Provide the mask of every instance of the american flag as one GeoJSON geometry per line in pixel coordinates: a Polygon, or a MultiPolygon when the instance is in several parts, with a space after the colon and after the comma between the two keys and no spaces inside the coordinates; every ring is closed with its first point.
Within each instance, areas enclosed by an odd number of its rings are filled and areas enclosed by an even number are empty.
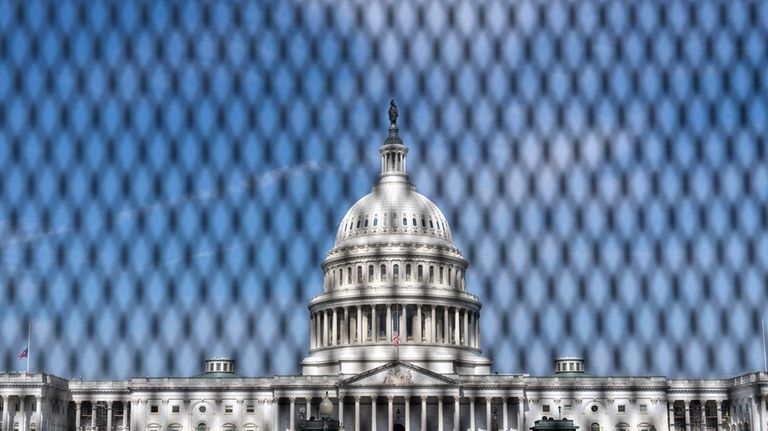
{"type": "Polygon", "coordinates": [[[399,347],[400,343],[400,339],[399,332],[398,332],[394,334],[392,338],[392,345],[396,347],[399,347]]]}
{"type": "Polygon", "coordinates": [[[17,356],[18,359],[21,359],[28,358],[28,348],[26,348],[20,352],[17,356]]]}

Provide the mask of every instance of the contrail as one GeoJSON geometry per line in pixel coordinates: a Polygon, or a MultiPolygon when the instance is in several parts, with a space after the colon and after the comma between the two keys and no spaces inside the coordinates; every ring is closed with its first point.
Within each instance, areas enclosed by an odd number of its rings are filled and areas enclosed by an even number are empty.
{"type": "MultiPolygon", "coordinates": [[[[259,174],[251,176],[234,184],[220,192],[209,190],[202,190],[196,193],[169,200],[152,203],[120,211],[117,216],[118,223],[123,223],[132,220],[143,213],[171,209],[190,202],[206,202],[211,200],[220,199],[232,194],[248,189],[252,189],[280,179],[304,174],[321,169],[333,169],[332,166],[313,160],[309,160],[300,164],[285,166],[259,174]]],[[[0,248],[7,248],[41,241],[77,232],[69,226],[62,226],[55,229],[10,236],[2,240],[0,248]]],[[[98,227],[104,224],[100,223],[98,227]]]]}

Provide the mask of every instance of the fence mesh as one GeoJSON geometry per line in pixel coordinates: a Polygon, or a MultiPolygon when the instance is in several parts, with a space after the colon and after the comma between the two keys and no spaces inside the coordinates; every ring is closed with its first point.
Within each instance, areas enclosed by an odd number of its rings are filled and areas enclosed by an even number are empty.
{"type": "Polygon", "coordinates": [[[83,378],[197,374],[203,357],[216,354],[236,357],[241,374],[295,373],[309,346],[307,302],[322,290],[320,264],[346,209],[368,190],[378,171],[377,149],[386,135],[388,99],[399,104],[401,134],[411,150],[408,170],[420,190],[444,210],[459,247],[471,263],[467,287],[482,300],[482,344],[500,372],[548,373],[555,354],[583,354],[590,372],[700,376],[729,375],[762,368],[760,323],[768,307],[768,2],[747,0],[614,2],[591,1],[383,2],[278,1],[274,2],[0,1],[0,333],[0,365],[8,371],[25,367],[17,358],[31,325],[31,369],[83,378]]]}

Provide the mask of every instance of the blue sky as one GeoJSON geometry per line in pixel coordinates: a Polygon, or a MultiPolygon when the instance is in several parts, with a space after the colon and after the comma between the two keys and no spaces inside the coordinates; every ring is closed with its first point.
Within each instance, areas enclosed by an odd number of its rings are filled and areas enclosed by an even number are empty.
{"type": "Polygon", "coordinates": [[[748,1],[608,3],[595,1],[439,2],[116,2],[0,2],[0,369],[24,369],[15,356],[26,344],[26,326],[32,324],[32,367],[64,376],[103,377],[198,374],[204,355],[234,355],[243,374],[295,373],[309,344],[306,303],[322,289],[319,265],[347,208],[370,189],[378,171],[378,148],[386,134],[388,101],[398,100],[402,136],[410,147],[409,170],[418,190],[434,200],[446,213],[457,244],[471,263],[467,286],[483,300],[482,344],[501,372],[549,373],[553,354],[583,354],[591,372],[701,376],[731,375],[762,368],[760,321],[768,308],[768,46],[768,5],[748,1]]]}

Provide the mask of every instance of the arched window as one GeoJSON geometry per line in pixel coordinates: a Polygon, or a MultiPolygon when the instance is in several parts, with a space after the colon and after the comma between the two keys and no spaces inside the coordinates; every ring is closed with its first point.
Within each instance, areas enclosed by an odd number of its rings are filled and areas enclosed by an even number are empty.
{"type": "Polygon", "coordinates": [[[405,281],[411,281],[411,266],[410,264],[406,264],[405,271],[406,271],[405,276],[405,281]]]}
{"type": "Polygon", "coordinates": [[[368,282],[373,282],[374,276],[374,269],[373,265],[369,265],[368,268],[368,282]]]}
{"type": "Polygon", "coordinates": [[[360,229],[358,228],[360,228],[361,221],[362,220],[358,219],[356,224],[356,228],[360,229]]]}
{"type": "Polygon", "coordinates": [[[439,283],[442,284],[444,283],[444,278],[443,276],[444,272],[444,268],[442,265],[439,269],[439,283]]]}
{"type": "Polygon", "coordinates": [[[421,221],[422,228],[426,228],[425,218],[423,217],[422,216],[421,221]]]}
{"type": "Polygon", "coordinates": [[[378,223],[378,219],[376,218],[374,218],[373,225],[375,227],[376,227],[378,223]]]}
{"type": "Polygon", "coordinates": [[[387,277],[386,269],[386,265],[384,264],[383,263],[380,267],[380,276],[382,281],[386,281],[387,277]]]}
{"type": "Polygon", "coordinates": [[[362,266],[357,265],[357,281],[358,283],[362,283],[363,281],[363,275],[362,266]]]}
{"type": "Polygon", "coordinates": [[[423,282],[423,267],[422,265],[418,265],[417,274],[417,281],[419,282],[423,282]]]}
{"type": "Polygon", "coordinates": [[[367,228],[368,226],[368,219],[366,218],[364,222],[364,227],[367,228]]]}
{"type": "Polygon", "coordinates": [[[616,425],[616,431],[629,431],[629,425],[625,423],[620,423],[616,425]]]}
{"type": "Polygon", "coordinates": [[[435,266],[431,265],[429,267],[429,283],[434,283],[434,267],[435,266]]]}
{"type": "Polygon", "coordinates": [[[343,268],[340,268],[339,271],[339,285],[343,285],[343,281],[344,277],[343,274],[343,268]]]}
{"type": "Polygon", "coordinates": [[[402,224],[404,227],[407,226],[407,218],[404,216],[402,219],[402,224]]]}
{"type": "Polygon", "coordinates": [[[208,431],[208,428],[206,424],[204,423],[199,423],[196,428],[196,431],[208,431]]]}
{"type": "Polygon", "coordinates": [[[399,266],[398,264],[394,264],[393,267],[393,281],[398,281],[399,279],[399,266]]]}
{"type": "Polygon", "coordinates": [[[414,227],[418,226],[417,221],[415,217],[415,215],[412,219],[412,223],[414,227]]]}
{"type": "Polygon", "coordinates": [[[448,284],[449,286],[452,285],[452,270],[449,266],[448,270],[448,274],[447,272],[448,278],[448,284]]]}
{"type": "Polygon", "coordinates": [[[601,429],[600,424],[596,422],[593,422],[590,426],[590,431],[600,431],[601,429]]]}
{"type": "Polygon", "coordinates": [[[432,219],[429,220],[430,228],[434,229],[434,225],[432,219]]]}
{"type": "Polygon", "coordinates": [[[351,267],[348,267],[347,276],[348,284],[351,284],[352,282],[352,274],[351,267]]]}

